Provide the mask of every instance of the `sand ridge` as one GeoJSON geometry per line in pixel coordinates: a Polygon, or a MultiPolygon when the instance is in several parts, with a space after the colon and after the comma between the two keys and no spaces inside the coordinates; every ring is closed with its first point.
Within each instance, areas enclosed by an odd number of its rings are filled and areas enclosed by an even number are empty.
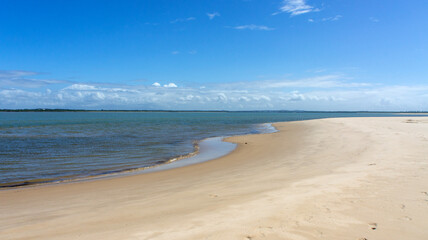
{"type": "Polygon", "coordinates": [[[339,118],[280,123],[275,124],[279,132],[268,134],[236,136],[226,140],[238,143],[238,148],[230,154],[219,159],[176,169],[159,172],[92,181],[33,187],[0,191],[0,239],[252,239],[369,239],[425,239],[428,235],[428,135],[428,117],[414,117],[388,118],[339,118]]]}

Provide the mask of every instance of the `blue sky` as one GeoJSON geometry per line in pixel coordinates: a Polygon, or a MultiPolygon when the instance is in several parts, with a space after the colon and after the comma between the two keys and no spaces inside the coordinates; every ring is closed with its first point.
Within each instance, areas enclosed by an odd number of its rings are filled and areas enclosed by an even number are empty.
{"type": "Polygon", "coordinates": [[[0,4],[0,108],[140,109],[225,110],[358,110],[428,111],[428,2],[424,0],[401,1],[395,0],[328,0],[198,0],[84,1],[2,0],[0,4]]]}

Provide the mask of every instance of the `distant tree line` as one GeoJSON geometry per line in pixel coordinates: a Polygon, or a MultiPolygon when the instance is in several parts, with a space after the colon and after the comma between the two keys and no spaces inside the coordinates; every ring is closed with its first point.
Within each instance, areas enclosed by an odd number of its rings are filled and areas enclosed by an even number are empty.
{"type": "Polygon", "coordinates": [[[102,109],[96,110],[74,109],[63,109],[55,108],[57,109],[41,108],[36,108],[34,109],[0,109],[0,112],[232,112],[230,113],[237,112],[287,112],[291,113],[292,112],[296,113],[300,112],[313,113],[428,113],[428,111],[314,111],[292,110],[259,110],[239,111],[217,110],[106,110],[102,109]]]}

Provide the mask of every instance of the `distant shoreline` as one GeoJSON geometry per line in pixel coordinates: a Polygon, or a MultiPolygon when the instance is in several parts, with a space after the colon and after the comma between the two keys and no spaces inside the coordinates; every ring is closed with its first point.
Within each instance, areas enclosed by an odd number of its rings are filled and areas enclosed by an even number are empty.
{"type": "Polygon", "coordinates": [[[240,113],[241,112],[277,112],[300,113],[298,112],[307,113],[387,113],[408,114],[428,114],[428,111],[368,111],[316,111],[294,110],[247,110],[243,111],[223,110],[108,110],[100,109],[96,110],[80,109],[59,109],[38,108],[34,109],[0,109],[0,112],[209,112],[228,112],[232,113],[236,112],[240,113]]]}

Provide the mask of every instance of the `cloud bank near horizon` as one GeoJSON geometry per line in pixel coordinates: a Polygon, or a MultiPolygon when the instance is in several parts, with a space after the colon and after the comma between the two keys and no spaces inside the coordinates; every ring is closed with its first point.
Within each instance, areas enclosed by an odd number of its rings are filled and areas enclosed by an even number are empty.
{"type": "Polygon", "coordinates": [[[174,83],[163,83],[155,82],[149,85],[114,85],[102,83],[91,83],[59,81],[33,78],[38,73],[22,71],[0,71],[0,109],[40,108],[100,109],[113,109],[124,110],[128,109],[143,110],[309,110],[332,111],[346,110],[353,111],[428,111],[428,85],[413,86],[399,85],[390,86],[350,81],[348,77],[341,75],[321,75],[308,78],[294,80],[288,79],[239,82],[215,84],[204,86],[184,86],[174,83]],[[21,82],[30,81],[34,83],[23,87],[21,82]]]}

